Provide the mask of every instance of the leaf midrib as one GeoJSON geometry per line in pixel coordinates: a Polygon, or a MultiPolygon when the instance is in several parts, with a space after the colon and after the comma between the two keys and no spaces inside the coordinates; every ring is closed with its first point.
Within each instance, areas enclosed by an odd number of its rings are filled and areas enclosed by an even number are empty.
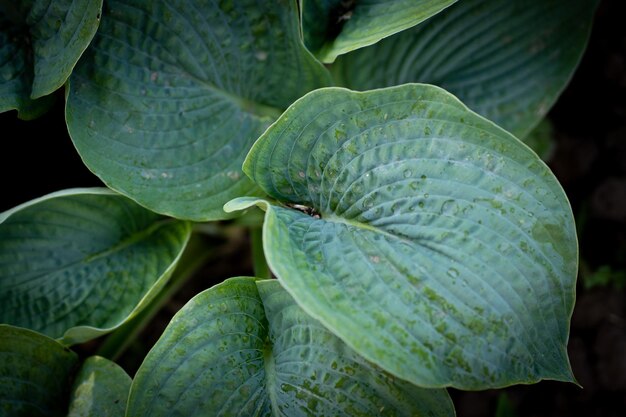
{"type": "Polygon", "coordinates": [[[263,349],[263,358],[265,374],[266,388],[267,394],[270,400],[270,404],[272,415],[279,416],[279,402],[277,397],[278,387],[276,377],[276,371],[275,360],[273,354],[273,348],[272,344],[268,338],[263,349]]]}
{"type": "Polygon", "coordinates": [[[71,268],[77,265],[90,263],[107,256],[117,253],[149,236],[166,224],[176,222],[172,219],[164,219],[151,224],[149,227],[133,233],[119,241],[118,243],[111,247],[100,252],[91,254],[50,271],[50,270],[39,273],[30,277],[26,280],[21,280],[10,286],[7,288],[22,286],[30,282],[35,281],[52,273],[57,273],[71,268]]]}
{"type": "Polygon", "coordinates": [[[163,219],[155,222],[148,227],[138,231],[134,232],[123,239],[115,245],[105,250],[85,257],[80,262],[90,263],[99,259],[119,252],[151,235],[163,226],[176,222],[172,219],[163,219]]]}
{"type": "Polygon", "coordinates": [[[217,86],[212,83],[197,76],[181,67],[183,70],[185,75],[197,83],[203,88],[208,90],[214,94],[222,97],[231,102],[244,111],[260,118],[264,118],[268,117],[274,119],[274,120],[281,116],[284,111],[280,108],[265,104],[239,96],[217,86]]]}

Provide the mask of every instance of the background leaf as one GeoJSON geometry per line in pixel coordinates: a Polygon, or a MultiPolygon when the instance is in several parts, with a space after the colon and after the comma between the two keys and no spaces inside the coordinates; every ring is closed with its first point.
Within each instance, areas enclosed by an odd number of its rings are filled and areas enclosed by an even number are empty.
{"type": "Polygon", "coordinates": [[[434,86],[414,84],[361,93],[335,88],[317,90],[298,100],[256,143],[244,163],[244,172],[281,205],[247,199],[228,203],[226,211],[258,204],[267,208],[263,244],[271,269],[302,308],[316,318],[366,358],[399,377],[421,386],[478,389],[533,382],[543,378],[572,381],[566,350],[577,268],[577,242],[572,214],[564,192],[550,171],[534,153],[510,134],[471,111],[450,94],[434,86]],[[321,219],[283,205],[293,203],[313,208],[321,219]]]}
{"type": "Polygon", "coordinates": [[[64,416],[67,410],[68,391],[71,374],[78,361],[78,356],[52,339],[32,331],[11,326],[0,324],[0,415],[5,416],[17,417],[64,416]]]}
{"type": "Polygon", "coordinates": [[[555,148],[554,127],[552,123],[548,118],[544,118],[532,131],[530,131],[524,139],[524,142],[532,149],[545,161],[549,161],[553,153],[555,148]]]}
{"type": "Polygon", "coordinates": [[[587,43],[597,0],[553,0],[539,1],[513,0],[463,0],[421,25],[388,38],[372,46],[341,57],[334,69],[338,78],[350,89],[365,90],[412,82],[421,82],[438,85],[456,95],[470,108],[522,138],[544,117],[568,82],[579,62],[587,43]]]}
{"type": "Polygon", "coordinates": [[[259,194],[241,172],[241,164],[252,143],[289,104],[308,91],[331,82],[329,74],[306,50],[300,40],[296,1],[260,2],[250,0],[218,3],[193,0],[112,0],[106,2],[101,26],[93,43],[71,77],[66,113],[70,135],[86,165],[109,186],[157,212],[180,218],[199,220],[224,218],[223,203],[236,196],[259,194]]]}
{"type": "Polygon", "coordinates": [[[48,108],[53,98],[35,100],[51,93],[59,88],[65,83],[76,63],[92,39],[98,27],[103,0],[25,0],[18,2],[0,2],[0,112],[17,108],[20,117],[26,119],[35,118],[48,108]]]}
{"type": "Polygon", "coordinates": [[[445,390],[425,390],[396,379],[365,361],[317,322],[305,314],[275,280],[255,282],[254,278],[233,278],[199,294],[178,312],[142,365],[133,383],[127,416],[154,416],[171,415],[190,416],[284,416],[329,415],[372,416],[412,416],[416,415],[453,416],[455,411],[445,390]]]}
{"type": "Polygon", "coordinates": [[[99,356],[93,356],[86,359],[76,376],[73,384],[68,417],[120,417],[124,415],[131,384],[131,379],[122,368],[113,362],[99,356]]]}
{"type": "Polygon", "coordinates": [[[190,234],[190,227],[187,223],[163,218],[141,207],[124,197],[105,189],[75,189],[52,194],[25,204],[0,215],[0,322],[26,327],[56,338],[67,344],[80,343],[103,334],[120,325],[147,304],[166,282],[185,246],[190,234]]]}
{"type": "Polygon", "coordinates": [[[356,1],[334,0],[301,0],[302,6],[302,22],[305,45],[318,56],[324,63],[331,63],[340,55],[373,44],[386,37],[416,25],[436,14],[457,0],[374,0],[356,1]]]}

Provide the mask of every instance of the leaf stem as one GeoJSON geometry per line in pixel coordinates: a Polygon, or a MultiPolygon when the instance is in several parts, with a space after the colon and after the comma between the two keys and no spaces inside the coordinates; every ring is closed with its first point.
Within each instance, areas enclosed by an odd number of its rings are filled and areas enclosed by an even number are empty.
{"type": "Polygon", "coordinates": [[[250,230],[250,237],[252,249],[253,267],[254,273],[257,278],[268,279],[272,278],[272,275],[264,255],[262,233],[262,227],[252,227],[250,230]]]}

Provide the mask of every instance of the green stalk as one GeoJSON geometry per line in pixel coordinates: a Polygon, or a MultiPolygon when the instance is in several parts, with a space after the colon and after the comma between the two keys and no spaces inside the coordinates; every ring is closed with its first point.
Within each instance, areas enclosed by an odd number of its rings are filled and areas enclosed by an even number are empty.
{"type": "Polygon", "coordinates": [[[268,279],[272,278],[272,275],[266,260],[263,249],[262,231],[262,227],[252,227],[250,230],[250,237],[252,249],[253,267],[254,273],[257,278],[268,279]]]}
{"type": "Polygon", "coordinates": [[[214,253],[209,245],[198,235],[192,234],[184,253],[170,279],[162,291],[151,301],[149,305],[133,318],[109,335],[99,349],[96,354],[114,361],[120,357],[138,336],[153,319],[159,311],[182,286],[192,276],[199,270],[214,253]]]}

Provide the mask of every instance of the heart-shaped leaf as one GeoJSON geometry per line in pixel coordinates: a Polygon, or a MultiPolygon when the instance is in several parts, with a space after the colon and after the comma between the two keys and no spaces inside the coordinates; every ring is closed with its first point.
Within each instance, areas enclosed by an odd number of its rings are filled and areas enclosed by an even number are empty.
{"type": "Polygon", "coordinates": [[[0,112],[17,108],[20,118],[33,119],[46,110],[51,102],[51,97],[40,100],[35,99],[48,95],[63,85],[80,57],[91,41],[98,27],[103,0],[23,0],[18,2],[0,1],[0,112]]]}
{"type": "Polygon", "coordinates": [[[131,379],[122,368],[113,362],[101,357],[93,356],[86,360],[77,374],[72,389],[68,417],[120,417],[124,415],[131,384],[131,379]]]}
{"type": "Polygon", "coordinates": [[[453,93],[472,109],[522,138],[545,116],[570,79],[584,51],[589,35],[597,0],[551,0],[537,1],[515,0],[463,0],[419,26],[392,36],[372,46],[341,57],[335,68],[337,76],[349,88],[363,90],[390,86],[410,82],[422,82],[438,85],[453,93]]]}
{"type": "Polygon", "coordinates": [[[263,233],[264,249],[271,269],[302,308],[334,332],[361,355],[399,377],[425,387],[453,386],[467,390],[534,382],[542,378],[572,381],[566,350],[577,268],[577,242],[572,214],[564,192],[551,172],[531,150],[504,130],[471,111],[450,94],[434,86],[411,84],[362,93],[337,88],[319,89],[296,101],[256,143],[244,163],[244,171],[278,204],[251,198],[230,202],[224,209],[236,211],[257,203],[267,210],[263,233]]]}
{"type": "Polygon", "coordinates": [[[139,206],[127,198],[106,189],[75,189],[55,193],[24,204],[0,215],[0,322],[33,329],[68,344],[79,343],[96,337],[115,328],[133,316],[148,303],[167,281],[186,244],[190,234],[189,223],[164,218],[139,206]]]}
{"type": "Polygon", "coordinates": [[[305,45],[319,57],[324,63],[331,63],[340,55],[375,43],[384,38],[417,25],[458,0],[375,0],[361,1],[329,0],[301,0],[302,14],[302,26],[305,45]]]}
{"type": "Polygon", "coordinates": [[[232,197],[260,193],[241,172],[241,163],[253,142],[282,110],[306,92],[330,82],[330,74],[305,49],[300,38],[296,0],[259,2],[254,0],[218,3],[194,0],[112,0],[105,3],[101,26],[93,42],[71,77],[66,113],[70,135],[84,162],[109,186],[157,212],[180,218],[203,220],[226,218],[221,206],[232,197]]]}
{"type": "Polygon", "coordinates": [[[67,409],[70,379],[74,368],[78,362],[78,356],[52,339],[30,330],[0,324],[0,415],[15,417],[35,417],[64,416],[67,409]]]}
{"type": "Polygon", "coordinates": [[[385,373],[359,356],[319,323],[304,313],[276,280],[256,281],[252,278],[233,278],[199,294],[177,313],[138,371],[132,385],[127,416],[269,416],[319,416],[326,415],[349,416],[454,416],[453,406],[445,390],[431,390],[419,388],[385,373]]]}

